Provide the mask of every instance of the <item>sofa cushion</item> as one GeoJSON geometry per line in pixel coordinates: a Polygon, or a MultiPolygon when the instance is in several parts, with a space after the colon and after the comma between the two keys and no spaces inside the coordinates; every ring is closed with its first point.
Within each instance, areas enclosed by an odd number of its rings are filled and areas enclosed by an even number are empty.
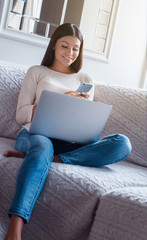
{"type": "Polygon", "coordinates": [[[5,63],[0,63],[0,121],[0,136],[3,137],[11,138],[15,139],[19,130],[20,130],[20,125],[17,123],[15,119],[16,109],[18,97],[19,92],[27,67],[18,65],[13,65],[5,63]]]}
{"type": "Polygon", "coordinates": [[[108,239],[107,237],[109,236],[109,239],[117,240],[126,240],[130,239],[137,240],[147,240],[147,187],[127,187],[111,191],[108,193],[103,195],[100,200],[99,206],[91,232],[89,240],[98,239],[108,239]],[[101,238],[97,238],[98,235],[101,238]]]}
{"type": "Polygon", "coordinates": [[[101,137],[111,134],[116,133],[120,133],[128,136],[132,144],[132,151],[130,156],[126,159],[132,162],[140,165],[147,166],[147,139],[146,116],[146,109],[147,91],[142,89],[137,89],[127,88],[116,86],[101,84],[96,84],[95,89],[95,100],[101,102],[112,105],[113,108],[107,123],[104,129],[101,137]]]}
{"type": "MultiPolygon", "coordinates": [[[[78,166],[68,164],[52,163],[49,173],[42,191],[36,203],[29,223],[23,230],[23,235],[22,239],[29,239],[33,240],[40,239],[48,239],[61,240],[78,239],[82,240],[89,239],[89,235],[91,230],[91,226],[94,225],[92,229],[91,235],[94,236],[91,240],[104,239],[99,237],[100,229],[96,229],[95,220],[97,223],[97,218],[99,214],[99,202],[101,205],[101,199],[108,194],[115,191],[122,194],[124,189],[134,189],[147,188],[146,173],[146,168],[125,161],[123,162],[98,168],[78,166]]],[[[10,206],[15,189],[16,179],[18,171],[24,159],[12,158],[7,158],[1,155],[4,151],[4,150],[13,148],[15,141],[10,139],[0,138],[0,199],[1,208],[0,215],[0,219],[4,219],[0,223],[0,239],[4,239],[9,221],[7,214],[7,211],[10,206]]],[[[120,207],[118,214],[120,217],[122,213],[120,207]]],[[[136,218],[136,226],[141,222],[136,218]]],[[[140,192],[138,190],[139,198],[141,200],[140,192]]],[[[143,240],[143,238],[138,238],[139,240],[143,240]]],[[[112,212],[110,208],[108,212],[112,212]]],[[[100,208],[101,211],[104,208],[100,208]]],[[[142,204],[144,207],[144,202],[142,204]]]]}

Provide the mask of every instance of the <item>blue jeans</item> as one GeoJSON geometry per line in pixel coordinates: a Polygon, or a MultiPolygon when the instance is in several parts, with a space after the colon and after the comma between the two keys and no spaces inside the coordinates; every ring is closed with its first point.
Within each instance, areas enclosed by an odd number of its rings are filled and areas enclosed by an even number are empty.
{"type": "Polygon", "coordinates": [[[16,190],[11,206],[9,210],[9,215],[14,214],[18,215],[22,217],[26,223],[29,221],[33,208],[38,197],[41,191],[48,173],[54,155],[59,155],[64,163],[69,164],[79,165],[86,166],[97,167],[114,163],[121,161],[129,155],[131,151],[131,144],[129,140],[126,136],[119,134],[111,135],[104,138],[96,142],[86,145],[77,144],[59,140],[54,139],[50,139],[46,137],[39,135],[32,135],[28,133],[24,128],[19,134],[17,138],[15,149],[23,153],[27,155],[26,156],[20,168],[17,179],[16,190]]]}

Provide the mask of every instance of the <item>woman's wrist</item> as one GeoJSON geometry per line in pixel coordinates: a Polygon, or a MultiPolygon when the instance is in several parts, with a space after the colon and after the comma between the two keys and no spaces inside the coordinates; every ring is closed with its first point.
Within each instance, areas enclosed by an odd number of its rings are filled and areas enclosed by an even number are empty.
{"type": "Polygon", "coordinates": [[[37,106],[38,105],[34,105],[32,111],[32,116],[31,121],[33,119],[37,106]]]}

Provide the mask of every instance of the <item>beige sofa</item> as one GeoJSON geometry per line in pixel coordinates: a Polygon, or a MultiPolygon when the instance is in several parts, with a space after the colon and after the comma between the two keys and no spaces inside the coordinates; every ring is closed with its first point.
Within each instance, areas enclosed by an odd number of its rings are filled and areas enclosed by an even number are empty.
{"type": "MultiPolygon", "coordinates": [[[[121,133],[127,135],[131,140],[133,149],[131,154],[124,162],[98,168],[75,166],[56,163],[52,163],[51,168],[43,189],[38,199],[32,214],[29,224],[25,225],[22,240],[124,240],[147,240],[147,127],[146,123],[147,101],[147,91],[139,89],[133,89],[102,84],[96,84],[95,89],[95,100],[113,105],[113,109],[108,121],[103,131],[102,136],[114,133],[121,133]]],[[[9,207],[14,193],[17,173],[23,159],[11,158],[7,158],[2,155],[5,149],[9,149],[14,147],[17,133],[20,127],[15,120],[15,114],[18,94],[27,68],[23,66],[5,63],[0,62],[0,67],[0,240],[3,240],[8,227],[9,219],[7,215],[7,211],[9,207]]]]}

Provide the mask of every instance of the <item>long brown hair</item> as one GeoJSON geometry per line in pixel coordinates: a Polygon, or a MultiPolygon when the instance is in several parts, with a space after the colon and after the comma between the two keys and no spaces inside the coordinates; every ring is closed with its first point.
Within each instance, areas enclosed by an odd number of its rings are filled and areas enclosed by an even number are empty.
{"type": "Polygon", "coordinates": [[[79,54],[76,60],[72,63],[70,67],[74,72],[78,72],[81,68],[83,63],[83,37],[81,32],[77,26],[78,25],[68,23],[64,23],[58,27],[57,28],[54,32],[51,38],[45,54],[41,63],[41,65],[49,67],[50,65],[51,67],[54,61],[55,54],[54,53],[54,49],[53,49],[58,39],[59,39],[65,36],[73,36],[77,37],[80,41],[80,43],[81,41],[79,54]]]}

